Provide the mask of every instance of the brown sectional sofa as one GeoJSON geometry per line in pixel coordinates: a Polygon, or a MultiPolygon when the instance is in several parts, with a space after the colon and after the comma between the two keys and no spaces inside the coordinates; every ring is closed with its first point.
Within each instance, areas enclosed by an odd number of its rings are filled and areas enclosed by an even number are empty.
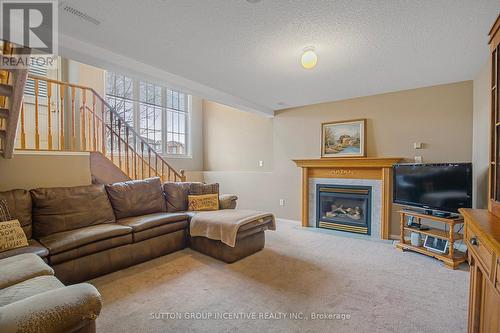
{"type": "Polygon", "coordinates": [[[35,253],[47,262],[47,258],[49,253],[48,249],[46,248],[33,238],[32,231],[32,199],[29,191],[17,189],[15,190],[4,192],[0,192],[0,199],[6,200],[12,215],[13,215],[19,220],[28,240],[29,246],[8,251],[0,252],[0,259],[9,257],[20,254],[29,253],[35,253]]]}
{"type": "Polygon", "coordinates": [[[34,237],[49,250],[48,262],[54,269],[57,275],[64,283],[73,283],[83,281],[127,267],[186,247],[186,242],[188,221],[185,215],[168,213],[160,181],[157,177],[149,180],[113,184],[109,186],[95,185],[78,187],[32,190],[34,237]]]}
{"type": "MultiPolygon", "coordinates": [[[[45,188],[28,191],[20,190],[0,192],[0,199],[6,199],[12,215],[19,219],[29,240],[29,247],[0,253],[0,259],[22,253],[36,253],[52,266],[57,277],[64,283],[77,283],[185,248],[190,244],[194,249],[227,262],[233,262],[258,251],[264,247],[264,232],[268,221],[262,221],[242,229],[238,236],[238,245],[233,249],[219,242],[199,237],[189,238],[189,221],[195,212],[186,212],[189,189],[197,183],[167,183],[162,185],[158,177],[145,180],[118,183],[106,186],[97,185],[63,188],[45,188]]],[[[220,209],[235,209],[237,197],[230,195],[220,195],[220,209]]]]}

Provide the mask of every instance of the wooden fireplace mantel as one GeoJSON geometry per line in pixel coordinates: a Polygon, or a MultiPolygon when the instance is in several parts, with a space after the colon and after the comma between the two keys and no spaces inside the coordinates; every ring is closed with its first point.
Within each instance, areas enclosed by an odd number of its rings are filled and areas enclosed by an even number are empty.
{"type": "Polygon", "coordinates": [[[355,179],[367,179],[382,180],[382,186],[381,225],[380,237],[383,239],[389,239],[389,233],[392,210],[392,166],[400,162],[404,159],[391,157],[377,158],[367,157],[369,158],[336,158],[304,159],[294,160],[297,166],[302,168],[302,226],[307,227],[309,216],[309,178],[332,178],[355,179]]]}

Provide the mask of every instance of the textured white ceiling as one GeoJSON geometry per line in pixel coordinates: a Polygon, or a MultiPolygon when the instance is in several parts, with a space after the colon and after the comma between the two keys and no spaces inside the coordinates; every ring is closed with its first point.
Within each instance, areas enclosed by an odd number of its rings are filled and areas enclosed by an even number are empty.
{"type": "Polygon", "coordinates": [[[487,34],[500,9],[500,0],[266,0],[253,4],[243,0],[71,0],[65,2],[101,21],[99,25],[91,24],[60,10],[60,30],[65,35],[136,60],[200,85],[195,90],[204,95],[203,87],[209,87],[233,98],[228,104],[246,104],[252,109],[264,112],[289,107],[472,79],[488,58],[487,34]],[[300,67],[300,57],[303,47],[315,45],[319,59],[315,70],[305,70],[300,67]]]}

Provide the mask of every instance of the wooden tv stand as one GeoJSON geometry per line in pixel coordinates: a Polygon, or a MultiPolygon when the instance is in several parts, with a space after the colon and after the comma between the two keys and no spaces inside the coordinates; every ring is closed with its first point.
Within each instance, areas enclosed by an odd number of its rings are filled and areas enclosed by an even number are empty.
{"type": "Polygon", "coordinates": [[[453,248],[455,241],[463,239],[463,235],[455,232],[454,230],[455,225],[459,225],[464,223],[463,216],[448,218],[439,217],[420,213],[408,210],[400,210],[400,242],[396,243],[396,247],[402,251],[407,250],[417,252],[437,259],[443,262],[448,267],[455,270],[460,264],[466,261],[466,254],[453,248]],[[422,246],[413,246],[405,241],[405,232],[415,232],[425,236],[427,235],[446,240],[449,242],[448,253],[441,254],[441,253],[431,251],[422,246]],[[429,230],[421,230],[407,225],[407,217],[411,216],[415,217],[417,223],[421,223],[422,219],[426,219],[447,225],[449,230],[447,232],[443,230],[429,227],[429,230]]]}

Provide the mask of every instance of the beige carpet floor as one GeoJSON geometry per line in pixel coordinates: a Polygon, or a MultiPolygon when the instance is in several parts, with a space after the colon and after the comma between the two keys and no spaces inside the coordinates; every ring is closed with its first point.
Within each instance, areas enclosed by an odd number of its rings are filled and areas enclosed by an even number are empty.
{"type": "Polygon", "coordinates": [[[460,270],[453,271],[446,268],[438,261],[418,254],[397,251],[390,243],[347,237],[334,232],[307,230],[290,221],[279,220],[276,232],[267,231],[266,249],[239,262],[228,265],[189,249],[177,252],[91,281],[103,294],[104,306],[97,323],[98,332],[343,332],[465,332],[467,323],[468,273],[465,266],[460,270]],[[344,315],[344,319],[332,318],[315,319],[311,314],[344,315]],[[221,319],[201,320],[190,316],[210,316],[225,316],[221,319]],[[177,320],[170,317],[181,316],[177,320]]]}

